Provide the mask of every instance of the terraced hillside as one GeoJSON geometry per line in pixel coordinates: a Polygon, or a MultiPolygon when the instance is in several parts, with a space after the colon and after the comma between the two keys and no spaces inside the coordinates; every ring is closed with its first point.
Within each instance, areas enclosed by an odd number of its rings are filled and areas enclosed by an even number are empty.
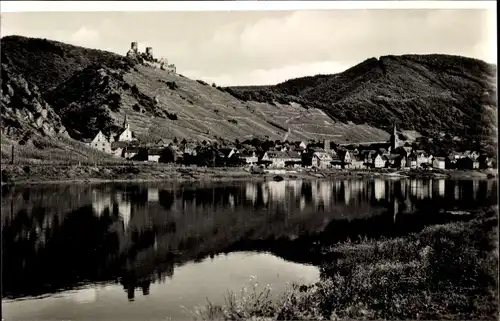
{"type": "Polygon", "coordinates": [[[497,125],[496,114],[497,110],[496,89],[496,65],[492,65],[479,60],[465,57],[435,54],[426,55],[383,56],[378,59],[371,58],[339,74],[313,76],[294,79],[272,86],[229,87],[225,89],[243,101],[278,102],[294,101],[303,105],[321,109],[334,119],[341,122],[365,123],[388,130],[395,120],[401,129],[414,130],[432,137],[438,137],[443,133],[479,141],[496,137],[497,125]]]}
{"type": "MultiPolygon", "coordinates": [[[[133,65],[122,56],[107,52],[79,47],[48,40],[26,38],[17,36],[2,38],[2,58],[6,66],[24,78],[30,84],[38,86],[44,99],[61,119],[62,124],[72,138],[79,140],[93,137],[100,129],[106,133],[117,132],[126,114],[134,132],[144,140],[155,140],[159,138],[182,138],[196,140],[212,140],[219,138],[231,140],[252,138],[287,139],[291,140],[330,139],[339,142],[374,141],[387,140],[390,134],[382,130],[365,124],[357,125],[335,121],[321,110],[288,102],[274,103],[243,101],[235,97],[222,88],[215,88],[205,83],[142,65],[133,65]]],[[[33,131],[33,129],[23,127],[21,131],[33,131]]],[[[18,108],[5,102],[7,108],[18,108]]]]}

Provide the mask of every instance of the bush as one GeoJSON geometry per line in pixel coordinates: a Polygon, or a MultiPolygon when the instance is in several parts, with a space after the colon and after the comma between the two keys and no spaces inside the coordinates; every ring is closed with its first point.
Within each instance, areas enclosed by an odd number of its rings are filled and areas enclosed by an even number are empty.
{"type": "Polygon", "coordinates": [[[177,114],[173,113],[168,113],[170,112],[165,111],[165,113],[168,119],[169,118],[171,120],[177,120],[178,118],[177,114]]]}

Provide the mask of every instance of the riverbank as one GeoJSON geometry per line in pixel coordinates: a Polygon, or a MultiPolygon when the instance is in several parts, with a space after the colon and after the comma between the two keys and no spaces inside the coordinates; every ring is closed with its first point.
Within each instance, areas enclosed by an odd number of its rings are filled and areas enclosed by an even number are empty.
{"type": "Polygon", "coordinates": [[[471,220],[427,227],[420,232],[403,237],[383,239],[364,239],[323,247],[324,263],[321,269],[321,279],[317,284],[295,286],[278,299],[271,299],[269,288],[257,289],[241,295],[230,294],[226,299],[227,305],[219,306],[210,303],[194,312],[195,318],[205,320],[320,320],[343,319],[472,319],[493,320],[497,318],[498,298],[498,259],[497,208],[477,210],[471,220]]]}
{"type": "Polygon", "coordinates": [[[2,165],[2,184],[13,184],[17,185],[57,183],[94,183],[117,182],[148,182],[171,181],[181,182],[202,181],[238,181],[271,180],[278,175],[285,179],[339,179],[362,178],[402,178],[406,177],[415,178],[489,178],[497,177],[497,171],[449,171],[409,170],[399,171],[387,169],[357,170],[319,170],[305,169],[273,171],[257,174],[250,173],[247,169],[240,167],[212,168],[192,167],[185,167],[154,163],[126,163],[124,164],[106,164],[102,165],[84,164],[67,164],[63,165],[49,164],[11,165],[2,165]]]}

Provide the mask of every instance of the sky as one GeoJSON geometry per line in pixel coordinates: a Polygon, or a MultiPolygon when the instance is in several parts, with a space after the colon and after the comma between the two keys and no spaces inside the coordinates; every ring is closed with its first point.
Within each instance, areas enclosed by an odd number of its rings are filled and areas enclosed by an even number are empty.
{"type": "Polygon", "coordinates": [[[496,63],[496,29],[491,28],[491,12],[486,9],[373,9],[329,10],[268,11],[130,12],[10,12],[1,14],[1,36],[16,35],[51,39],[77,45],[125,54],[132,41],[137,41],[142,52],[147,45],[153,47],[154,55],[165,57],[176,66],[178,72],[190,78],[199,79],[222,86],[274,84],[297,77],[341,72],[367,59],[387,55],[440,53],[466,56],[496,63]]]}

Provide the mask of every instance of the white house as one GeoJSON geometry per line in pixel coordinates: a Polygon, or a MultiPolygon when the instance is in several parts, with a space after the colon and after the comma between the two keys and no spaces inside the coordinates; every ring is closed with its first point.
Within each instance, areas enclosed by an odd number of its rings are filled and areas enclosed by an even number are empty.
{"type": "Polygon", "coordinates": [[[267,151],[264,155],[261,160],[264,161],[270,161],[271,163],[270,167],[277,168],[284,168],[289,162],[292,163],[294,162],[299,163],[301,162],[301,157],[299,153],[293,152],[271,151],[267,151]]]}
{"type": "Polygon", "coordinates": [[[383,157],[379,154],[376,154],[375,158],[374,156],[373,164],[374,168],[384,168],[386,166],[386,162],[383,157]]]}
{"type": "Polygon", "coordinates": [[[432,164],[433,168],[444,169],[445,169],[445,157],[434,157],[432,164]]]}
{"type": "Polygon", "coordinates": [[[161,156],[162,152],[162,148],[150,148],[148,151],[148,161],[151,162],[159,162],[159,160],[161,156]]]}
{"type": "Polygon", "coordinates": [[[129,142],[133,141],[133,137],[132,132],[130,129],[130,126],[127,120],[127,117],[125,116],[124,122],[123,126],[124,128],[123,132],[119,135],[118,140],[119,141],[125,142],[129,142]]]}
{"type": "Polygon", "coordinates": [[[244,159],[247,164],[255,164],[258,162],[258,158],[255,151],[247,152],[245,151],[240,153],[241,157],[244,159]]]}
{"type": "Polygon", "coordinates": [[[107,153],[111,153],[111,144],[104,134],[100,131],[98,133],[90,143],[90,147],[100,150],[107,153]]]}
{"type": "Polygon", "coordinates": [[[332,156],[329,153],[325,152],[315,152],[313,153],[312,162],[312,166],[318,168],[324,169],[333,167],[331,163],[333,160],[332,156]]]}

